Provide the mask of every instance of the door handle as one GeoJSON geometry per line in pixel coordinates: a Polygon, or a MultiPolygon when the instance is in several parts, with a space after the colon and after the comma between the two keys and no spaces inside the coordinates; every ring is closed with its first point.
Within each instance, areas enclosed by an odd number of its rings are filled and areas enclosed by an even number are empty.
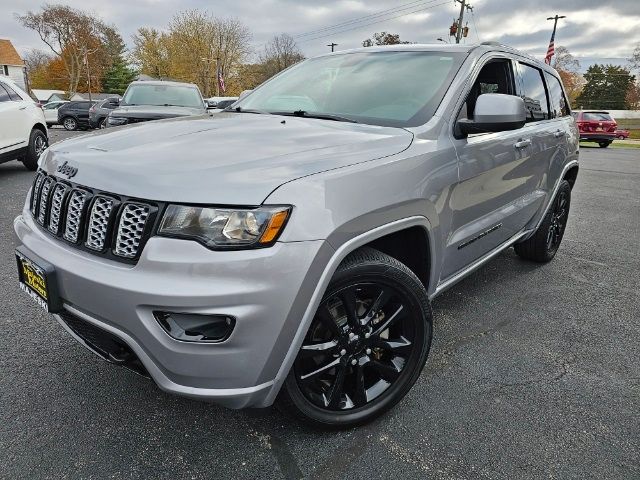
{"type": "Polygon", "coordinates": [[[527,140],[521,140],[515,143],[514,146],[517,150],[518,149],[524,148],[531,145],[531,140],[529,139],[525,139],[527,140]]]}
{"type": "Polygon", "coordinates": [[[24,110],[28,107],[25,106],[21,106],[23,107],[19,107],[19,110],[24,110]]]}
{"type": "Polygon", "coordinates": [[[559,138],[565,136],[565,131],[561,130],[559,130],[555,132],[554,135],[555,138],[559,138]]]}

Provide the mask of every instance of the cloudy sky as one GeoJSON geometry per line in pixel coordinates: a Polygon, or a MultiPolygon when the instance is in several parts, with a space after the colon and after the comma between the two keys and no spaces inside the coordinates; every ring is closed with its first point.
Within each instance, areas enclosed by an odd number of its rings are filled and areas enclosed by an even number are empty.
{"type": "MultiPolygon", "coordinates": [[[[272,35],[285,32],[293,36],[308,57],[330,50],[327,43],[339,43],[338,49],[355,48],[375,32],[383,30],[400,34],[403,40],[424,43],[435,42],[437,37],[448,39],[448,27],[460,9],[450,0],[185,0],[60,0],[65,4],[89,11],[117,27],[128,44],[138,27],[147,26],[164,29],[174,12],[186,9],[203,9],[216,16],[238,18],[248,26],[252,33],[252,44],[255,51],[259,51],[272,35]]],[[[545,19],[557,13],[568,17],[559,22],[555,45],[564,45],[581,61],[583,69],[595,62],[625,64],[635,45],[640,43],[640,0],[471,0],[475,13],[467,15],[470,32],[467,42],[497,40],[521,49],[537,57],[543,57],[547,47],[553,22],[545,19]]],[[[43,2],[39,0],[0,0],[0,37],[11,39],[20,52],[33,48],[45,48],[35,33],[25,29],[15,20],[14,14],[38,9],[43,2]]]]}

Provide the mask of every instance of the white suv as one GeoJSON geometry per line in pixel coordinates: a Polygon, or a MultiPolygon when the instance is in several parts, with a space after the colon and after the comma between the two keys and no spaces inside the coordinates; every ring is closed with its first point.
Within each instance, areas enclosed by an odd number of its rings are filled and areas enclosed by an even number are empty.
{"type": "Polygon", "coordinates": [[[16,159],[22,161],[26,168],[30,170],[36,170],[39,156],[48,147],[48,138],[45,118],[42,110],[27,93],[22,90],[11,80],[0,76],[0,163],[16,159]]]}

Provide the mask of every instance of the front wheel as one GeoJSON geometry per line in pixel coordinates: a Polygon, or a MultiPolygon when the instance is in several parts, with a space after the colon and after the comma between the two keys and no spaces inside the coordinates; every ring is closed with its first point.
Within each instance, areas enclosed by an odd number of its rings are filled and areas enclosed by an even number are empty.
{"type": "Polygon", "coordinates": [[[417,379],[428,356],[432,335],[432,314],[426,290],[414,273],[402,263],[374,249],[364,248],[347,257],[335,273],[313,319],[294,364],[286,380],[278,403],[308,423],[325,428],[345,428],[368,422],[394,406],[405,396],[417,379]]]}
{"type": "Polygon", "coordinates": [[[514,245],[515,252],[522,258],[541,263],[546,263],[553,259],[561,243],[566,226],[570,207],[571,195],[571,187],[568,181],[562,180],[552,204],[539,227],[533,235],[533,236],[524,241],[514,245]]]}

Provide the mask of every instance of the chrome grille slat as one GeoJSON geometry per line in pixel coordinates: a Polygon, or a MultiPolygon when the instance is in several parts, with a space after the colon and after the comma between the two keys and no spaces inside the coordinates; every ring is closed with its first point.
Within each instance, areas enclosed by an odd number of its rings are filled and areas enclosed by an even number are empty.
{"type": "Polygon", "coordinates": [[[126,203],[121,214],[115,243],[114,254],[126,258],[133,258],[137,256],[140,244],[145,230],[146,222],[150,212],[150,206],[136,203],[126,203]]]}
{"type": "Polygon", "coordinates": [[[31,207],[31,212],[33,216],[35,216],[39,199],[40,188],[42,184],[42,182],[46,176],[43,172],[39,172],[36,177],[34,181],[34,185],[32,190],[31,207]]]}
{"type": "Polygon", "coordinates": [[[68,189],[66,185],[62,183],[57,183],[54,188],[51,195],[51,203],[48,230],[56,236],[59,232],[60,221],[62,210],[63,202],[68,189]]]}
{"type": "Polygon", "coordinates": [[[42,225],[44,225],[46,217],[48,203],[50,190],[55,180],[51,177],[47,177],[42,184],[41,192],[39,198],[39,203],[37,221],[42,225]]]}
{"type": "Polygon", "coordinates": [[[85,203],[88,195],[87,192],[80,190],[73,190],[70,196],[66,216],[65,229],[63,237],[70,242],[77,242],[79,233],[81,228],[82,215],[85,203]]]}
{"type": "Polygon", "coordinates": [[[100,251],[104,249],[106,245],[106,239],[111,213],[115,203],[113,199],[99,196],[95,198],[89,217],[89,220],[85,244],[89,249],[100,251]]]}

